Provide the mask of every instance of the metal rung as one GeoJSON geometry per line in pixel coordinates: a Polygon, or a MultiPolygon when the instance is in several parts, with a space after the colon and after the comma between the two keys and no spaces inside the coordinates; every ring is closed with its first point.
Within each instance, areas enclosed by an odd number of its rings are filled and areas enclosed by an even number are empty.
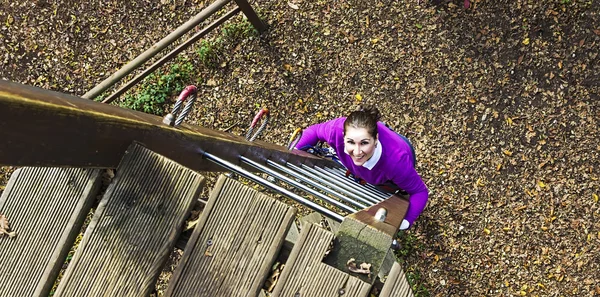
{"type": "Polygon", "coordinates": [[[339,222],[343,221],[343,216],[319,205],[296,194],[284,188],[270,182],[260,177],[245,170],[240,167],[204,151],[203,157],[225,168],[230,171],[234,172],[245,178],[288,197],[293,200],[339,222]]]}
{"type": "Polygon", "coordinates": [[[319,174],[314,172],[310,172],[306,170],[296,166],[288,162],[286,165],[293,170],[301,173],[306,176],[317,176],[322,178],[316,181],[324,185],[326,187],[333,190],[343,194],[348,197],[352,197],[357,200],[369,206],[374,205],[375,202],[368,200],[357,194],[337,185],[337,184],[333,182],[329,182],[326,178],[324,178],[319,174]]]}
{"type": "Polygon", "coordinates": [[[372,203],[376,203],[380,202],[380,201],[364,190],[359,188],[355,184],[351,184],[350,181],[342,179],[342,178],[335,175],[319,167],[312,168],[307,166],[303,164],[302,168],[318,176],[321,176],[331,182],[336,184],[341,187],[343,187],[347,190],[371,202],[372,203]]]}
{"type": "MultiPolygon", "coordinates": [[[[384,192],[372,185],[368,183],[365,184],[363,185],[364,184],[356,185],[363,188],[367,191],[374,195],[378,196],[384,199],[389,198],[390,194],[384,192]]],[[[339,175],[343,178],[348,180],[352,182],[354,180],[350,177],[346,175],[344,170],[339,168],[334,168],[324,167],[324,169],[337,175],[339,175]]]]}
{"type": "Polygon", "coordinates": [[[310,176],[306,176],[299,172],[292,170],[274,162],[270,160],[267,160],[267,164],[277,169],[306,183],[328,194],[330,194],[342,200],[353,204],[361,209],[368,207],[368,206],[353,199],[347,196],[345,196],[333,190],[328,188],[321,184],[311,179],[310,176]]]}
{"type": "Polygon", "coordinates": [[[310,194],[315,196],[320,199],[324,200],[324,201],[348,212],[353,213],[358,211],[358,209],[353,208],[342,203],[334,199],[312,189],[271,169],[265,166],[251,160],[243,156],[240,156],[240,160],[245,163],[272,176],[289,184],[310,194]]]}
{"type": "Polygon", "coordinates": [[[315,166],[315,169],[320,170],[321,172],[329,174],[335,178],[342,181],[347,184],[351,187],[367,196],[370,199],[377,203],[383,201],[386,197],[381,196],[380,194],[372,191],[364,186],[365,185],[360,184],[351,178],[344,175],[340,175],[334,172],[330,169],[326,167],[319,167],[315,166]]]}

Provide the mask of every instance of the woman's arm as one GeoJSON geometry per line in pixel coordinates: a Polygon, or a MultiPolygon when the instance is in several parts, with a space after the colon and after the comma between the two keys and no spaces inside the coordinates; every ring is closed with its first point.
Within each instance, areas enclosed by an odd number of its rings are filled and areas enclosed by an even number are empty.
{"type": "Polygon", "coordinates": [[[413,225],[414,222],[423,211],[428,201],[428,190],[421,177],[416,171],[406,156],[397,163],[392,180],[396,185],[409,194],[409,200],[410,204],[406,215],[404,219],[408,222],[409,226],[401,226],[405,229],[413,225]]]}
{"type": "Polygon", "coordinates": [[[332,141],[331,137],[332,137],[334,129],[336,122],[340,119],[335,119],[326,122],[312,125],[307,128],[303,130],[301,139],[299,141],[296,145],[295,149],[306,150],[308,147],[316,145],[320,141],[328,142],[328,143],[332,141]]]}

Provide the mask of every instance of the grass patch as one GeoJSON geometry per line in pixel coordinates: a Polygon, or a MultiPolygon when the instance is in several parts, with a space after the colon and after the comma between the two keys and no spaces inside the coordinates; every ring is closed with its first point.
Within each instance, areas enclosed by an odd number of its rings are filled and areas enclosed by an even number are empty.
{"type": "Polygon", "coordinates": [[[144,79],[137,89],[139,91],[135,94],[127,94],[119,105],[122,107],[157,115],[161,115],[164,113],[165,105],[170,97],[178,91],[182,90],[190,80],[194,73],[193,65],[190,60],[186,58],[178,57],[176,61],[170,67],[167,71],[162,70],[158,70],[144,79]]]}
{"type": "Polygon", "coordinates": [[[417,271],[413,269],[410,269],[405,272],[405,275],[410,285],[412,290],[415,297],[429,297],[430,295],[429,291],[427,289],[424,284],[424,280],[422,278],[421,274],[417,271]]]}

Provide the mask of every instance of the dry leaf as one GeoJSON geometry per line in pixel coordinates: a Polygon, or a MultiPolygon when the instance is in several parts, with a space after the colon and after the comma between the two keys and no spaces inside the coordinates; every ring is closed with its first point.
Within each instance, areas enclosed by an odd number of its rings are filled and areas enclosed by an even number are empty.
{"type": "Polygon", "coordinates": [[[360,267],[357,267],[354,261],[356,260],[353,258],[351,258],[347,263],[347,267],[350,272],[356,273],[369,275],[370,274],[370,270],[371,264],[364,263],[360,264],[360,267]]]}
{"type": "Polygon", "coordinates": [[[529,45],[530,41],[530,39],[529,38],[525,38],[522,43],[525,45],[529,45]]]}
{"type": "Polygon", "coordinates": [[[16,232],[11,232],[10,229],[9,222],[5,215],[4,214],[0,214],[0,236],[4,235],[8,235],[11,238],[16,236],[16,232]]]}
{"type": "Polygon", "coordinates": [[[294,4],[295,3],[288,2],[288,6],[292,8],[293,9],[297,10],[299,9],[298,5],[294,4]]]}
{"type": "Polygon", "coordinates": [[[593,31],[596,35],[600,36],[600,29],[594,29],[593,31]]]}

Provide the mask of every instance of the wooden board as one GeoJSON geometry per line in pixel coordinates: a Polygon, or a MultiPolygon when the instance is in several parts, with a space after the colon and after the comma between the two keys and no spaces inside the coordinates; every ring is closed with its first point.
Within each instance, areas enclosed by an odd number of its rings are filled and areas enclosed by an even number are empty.
{"type": "Polygon", "coordinates": [[[197,173],[134,143],[128,150],[117,169],[115,177],[101,201],[79,247],[60,282],[55,296],[149,296],[164,263],[173,248],[177,235],[181,229],[193,203],[199,194],[204,181],[203,177],[197,173]]]}
{"type": "Polygon", "coordinates": [[[57,168],[43,168],[30,167],[19,169],[13,173],[9,182],[0,199],[0,212],[8,218],[11,228],[18,234],[13,239],[0,235],[0,250],[2,254],[0,262],[0,296],[12,297],[29,296],[47,296],[57,276],[90,208],[98,193],[101,177],[100,170],[57,168]]]}
{"type": "Polygon", "coordinates": [[[334,236],[331,232],[324,230],[313,224],[306,224],[302,229],[300,237],[293,249],[276,286],[271,296],[276,297],[282,296],[289,297],[338,297],[343,295],[345,297],[367,297],[372,286],[368,283],[364,282],[357,278],[330,266],[322,262],[326,252],[332,241],[334,236]]]}
{"type": "Polygon", "coordinates": [[[395,262],[392,267],[391,271],[386,280],[383,287],[379,297],[414,297],[411,287],[406,278],[399,263],[395,262]]]}
{"type": "Polygon", "coordinates": [[[186,247],[185,252],[169,284],[166,296],[258,296],[265,280],[282,245],[295,213],[294,209],[239,182],[222,175],[218,180],[198,223],[186,247]]]}

